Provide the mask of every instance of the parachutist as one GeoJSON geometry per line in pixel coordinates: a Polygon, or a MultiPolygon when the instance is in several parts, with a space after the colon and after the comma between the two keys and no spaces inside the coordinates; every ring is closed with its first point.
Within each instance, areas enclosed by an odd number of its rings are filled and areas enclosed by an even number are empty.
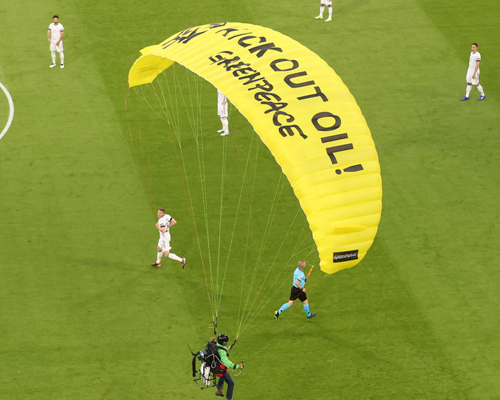
{"type": "Polygon", "coordinates": [[[283,304],[280,309],[276,311],[274,317],[276,321],[282,312],[292,306],[297,298],[303,303],[303,307],[306,313],[308,319],[315,317],[317,313],[311,313],[309,309],[309,304],[305,291],[306,293],[305,285],[306,281],[306,277],[303,271],[306,266],[306,262],[302,260],[298,262],[298,266],[294,272],[293,281],[293,285],[291,290],[290,299],[288,302],[283,304]]]}
{"type": "Polygon", "coordinates": [[[217,348],[219,357],[222,364],[221,367],[222,372],[216,375],[220,377],[220,378],[216,386],[217,388],[216,393],[215,391],[216,396],[224,396],[224,393],[222,391],[224,382],[227,384],[228,388],[226,395],[226,399],[231,400],[234,388],[234,381],[230,375],[227,370],[228,368],[237,369],[243,369],[244,367],[243,363],[239,364],[235,364],[230,361],[228,357],[228,353],[229,349],[226,347],[229,340],[228,336],[225,334],[220,334],[217,339],[217,348]]]}
{"type": "Polygon", "coordinates": [[[205,350],[194,353],[190,350],[193,357],[192,362],[192,369],[194,380],[201,389],[216,387],[217,389],[214,395],[223,397],[224,393],[222,391],[224,383],[227,383],[228,387],[226,398],[231,400],[235,384],[231,376],[228,372],[228,368],[243,370],[244,367],[243,362],[239,364],[235,364],[230,361],[228,357],[228,353],[231,348],[236,343],[236,339],[231,346],[226,347],[229,340],[227,334],[221,334],[217,337],[212,337],[210,341],[205,345],[205,350]],[[196,360],[200,360],[202,363],[200,370],[198,372],[196,366],[196,360]],[[218,383],[215,383],[217,377],[219,377],[218,383]],[[199,381],[203,381],[203,385],[200,385],[199,381]]]}

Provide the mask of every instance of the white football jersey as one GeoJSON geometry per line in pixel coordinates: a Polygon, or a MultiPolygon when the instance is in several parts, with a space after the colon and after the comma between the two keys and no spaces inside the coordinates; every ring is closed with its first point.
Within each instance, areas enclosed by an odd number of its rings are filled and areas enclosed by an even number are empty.
{"type": "Polygon", "coordinates": [[[228,98],[219,90],[217,90],[218,96],[218,104],[217,111],[219,116],[227,118],[228,116],[228,98]]]}
{"type": "Polygon", "coordinates": [[[51,23],[48,28],[51,32],[51,40],[53,43],[57,43],[60,40],[61,36],[61,32],[65,31],[64,30],[64,28],[62,24],[60,23],[57,24],[51,23]]]}
{"type": "Polygon", "coordinates": [[[167,231],[163,232],[160,231],[160,238],[169,236],[169,232],[170,222],[172,218],[170,215],[166,214],[158,220],[158,226],[161,227],[165,227],[167,231]]]}
{"type": "Polygon", "coordinates": [[[481,61],[481,56],[479,52],[474,53],[472,52],[470,53],[469,66],[469,70],[470,70],[474,71],[476,64],[477,61],[481,61]]]}
{"type": "Polygon", "coordinates": [[[221,105],[223,105],[221,104],[228,101],[228,100],[226,96],[219,90],[217,90],[218,96],[218,104],[221,105]]]}

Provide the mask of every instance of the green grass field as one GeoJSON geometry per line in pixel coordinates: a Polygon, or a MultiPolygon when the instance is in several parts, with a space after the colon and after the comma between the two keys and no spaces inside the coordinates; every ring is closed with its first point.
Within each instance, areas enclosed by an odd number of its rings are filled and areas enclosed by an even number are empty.
{"type": "MultiPolygon", "coordinates": [[[[308,294],[316,319],[307,321],[298,303],[275,323],[271,314],[287,299],[293,268],[300,257],[316,265],[319,261],[295,197],[266,148],[252,134],[250,126],[233,107],[230,114],[231,133],[225,151],[220,137],[214,90],[204,89],[201,98],[206,145],[214,159],[206,180],[220,183],[220,157],[227,150],[230,170],[225,177],[229,206],[236,200],[247,155],[251,154],[249,181],[255,180],[255,195],[245,203],[238,232],[251,225],[249,237],[223,230],[219,242],[205,252],[226,261],[229,247],[232,254],[225,285],[219,329],[234,339],[241,299],[248,295],[265,301],[231,353],[231,360],[247,364],[236,380],[234,399],[500,399],[499,299],[500,267],[497,250],[500,237],[498,154],[500,70],[500,6],[491,1],[440,0],[334,1],[334,22],[315,21],[320,1],[208,1],[198,3],[139,1],[127,2],[83,0],[65,2],[26,0],[0,5],[4,33],[0,36],[0,80],[12,94],[16,109],[13,126],[0,142],[0,399],[79,399],[213,399],[213,390],[201,390],[191,381],[189,345],[198,351],[211,335],[207,287],[183,182],[168,131],[142,107],[127,86],[127,73],[142,48],[159,42],[184,28],[212,22],[239,21],[271,27],[306,45],[329,63],[353,93],[371,129],[380,159],[384,193],[382,219],[374,245],[359,266],[324,278],[318,267],[312,274],[308,294]],[[164,260],[161,269],[152,269],[157,239],[156,208],[163,206],[179,222],[172,230],[173,251],[189,260],[184,272],[173,260],[164,260]],[[262,293],[250,286],[241,296],[242,259],[252,264],[259,253],[265,264],[276,256],[275,286],[262,282],[262,293]],[[479,103],[474,88],[469,102],[458,101],[465,93],[465,75],[471,43],[477,41],[483,58],[481,79],[487,98],[479,103]],[[66,69],[49,69],[50,53],[45,33],[54,13],[65,26],[66,69]],[[260,243],[269,214],[274,218],[269,239],[260,243]],[[280,206],[270,212],[276,192],[280,193],[280,206]],[[276,251],[275,241],[284,236],[283,247],[276,251]]],[[[209,212],[218,214],[220,192],[213,190],[209,212]]],[[[0,128],[8,117],[7,102],[0,95],[0,128]]]]}

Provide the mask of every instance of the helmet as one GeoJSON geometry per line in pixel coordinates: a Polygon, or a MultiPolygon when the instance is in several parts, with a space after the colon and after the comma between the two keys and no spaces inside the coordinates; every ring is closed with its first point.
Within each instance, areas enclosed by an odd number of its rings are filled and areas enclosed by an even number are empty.
{"type": "Polygon", "coordinates": [[[225,346],[226,346],[229,340],[228,336],[225,334],[220,334],[217,339],[217,342],[222,345],[225,346]]]}

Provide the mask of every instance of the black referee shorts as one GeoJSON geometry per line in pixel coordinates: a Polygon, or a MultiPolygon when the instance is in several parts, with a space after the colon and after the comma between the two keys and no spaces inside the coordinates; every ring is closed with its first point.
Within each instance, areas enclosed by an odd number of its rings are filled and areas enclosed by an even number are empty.
{"type": "Polygon", "coordinates": [[[294,286],[292,286],[290,297],[290,300],[296,300],[297,298],[302,302],[303,302],[308,299],[307,298],[306,293],[294,286]]]}

